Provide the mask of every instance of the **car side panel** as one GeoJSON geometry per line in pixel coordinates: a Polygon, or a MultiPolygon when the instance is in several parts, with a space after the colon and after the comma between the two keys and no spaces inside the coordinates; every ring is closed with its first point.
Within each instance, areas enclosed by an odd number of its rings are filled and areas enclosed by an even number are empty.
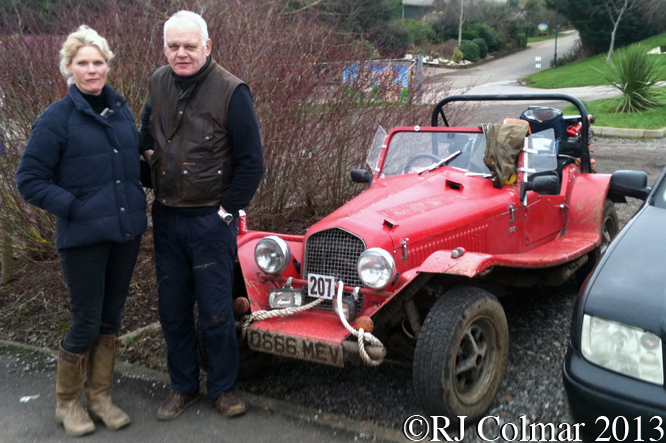
{"type": "Polygon", "coordinates": [[[605,201],[610,187],[611,174],[580,174],[575,178],[568,204],[567,222],[566,227],[567,232],[576,237],[589,239],[598,246],[601,242],[602,222],[603,218],[605,201]]]}

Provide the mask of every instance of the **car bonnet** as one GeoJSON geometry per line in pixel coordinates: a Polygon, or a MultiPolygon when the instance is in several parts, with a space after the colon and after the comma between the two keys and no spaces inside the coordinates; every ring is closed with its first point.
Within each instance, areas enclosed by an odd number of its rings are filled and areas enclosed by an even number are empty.
{"type": "Polygon", "coordinates": [[[660,334],[666,330],[666,237],[665,233],[666,219],[666,210],[649,206],[638,213],[612,244],[598,266],[598,269],[588,287],[584,308],[585,313],[637,327],[660,334]]]}

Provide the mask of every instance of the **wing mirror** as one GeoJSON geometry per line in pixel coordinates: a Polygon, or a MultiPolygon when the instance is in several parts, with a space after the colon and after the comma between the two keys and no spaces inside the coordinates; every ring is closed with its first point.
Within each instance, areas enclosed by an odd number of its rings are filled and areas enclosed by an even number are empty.
{"type": "Polygon", "coordinates": [[[534,191],[542,195],[557,195],[560,190],[559,180],[557,175],[543,175],[541,176],[535,176],[528,181],[521,184],[520,200],[523,200],[527,191],[534,191]]]}
{"type": "Polygon", "coordinates": [[[647,175],[644,171],[624,170],[613,172],[610,182],[610,192],[611,196],[618,197],[622,200],[623,197],[630,197],[639,199],[645,201],[650,193],[652,188],[647,186],[647,175]]]}
{"type": "Polygon", "coordinates": [[[373,175],[366,170],[364,169],[353,169],[351,172],[351,180],[355,183],[371,183],[373,176],[373,175]]]}

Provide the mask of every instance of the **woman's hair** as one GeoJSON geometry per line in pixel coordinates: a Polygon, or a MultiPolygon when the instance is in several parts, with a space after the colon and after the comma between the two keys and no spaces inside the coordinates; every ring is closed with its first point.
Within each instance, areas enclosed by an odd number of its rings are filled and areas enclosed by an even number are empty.
{"type": "Polygon", "coordinates": [[[179,28],[184,27],[190,24],[195,24],[201,29],[201,42],[205,45],[209,38],[208,33],[207,25],[204,19],[198,14],[190,11],[182,10],[176,13],[165,22],[164,27],[164,45],[167,46],[167,30],[171,28],[179,28]]]}
{"type": "Polygon", "coordinates": [[[105,59],[108,64],[114,56],[109,47],[107,40],[99,35],[96,31],[86,25],[81,25],[77,30],[69,35],[64,43],[60,53],[60,71],[67,80],[68,85],[73,84],[73,74],[67,71],[67,66],[71,64],[72,60],[82,46],[93,46],[97,48],[105,59]]]}

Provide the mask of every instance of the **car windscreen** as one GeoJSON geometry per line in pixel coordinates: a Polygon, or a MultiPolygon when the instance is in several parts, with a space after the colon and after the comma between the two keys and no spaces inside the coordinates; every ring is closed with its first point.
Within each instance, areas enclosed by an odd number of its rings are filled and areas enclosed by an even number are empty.
{"type": "Polygon", "coordinates": [[[442,132],[397,132],[391,138],[382,172],[383,177],[387,177],[422,171],[424,169],[459,151],[459,155],[447,164],[451,166],[470,172],[482,174],[491,174],[483,161],[486,145],[486,139],[484,133],[442,132]]]}

